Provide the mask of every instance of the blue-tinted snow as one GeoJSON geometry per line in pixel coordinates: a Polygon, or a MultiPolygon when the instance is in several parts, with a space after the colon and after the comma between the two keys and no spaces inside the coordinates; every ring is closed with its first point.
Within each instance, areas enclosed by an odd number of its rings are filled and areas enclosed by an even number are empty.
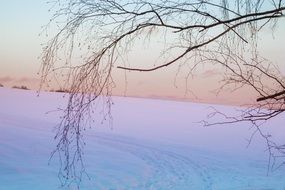
{"type": "MultiPolygon", "coordinates": [[[[260,137],[254,138],[250,147],[246,148],[247,143],[246,139],[253,133],[247,125],[218,126],[207,128],[195,123],[205,118],[208,111],[208,105],[178,102],[114,97],[115,104],[112,112],[114,119],[113,130],[106,123],[86,131],[85,163],[90,179],[84,178],[80,188],[84,190],[166,190],[260,190],[270,189],[275,190],[285,190],[285,167],[281,168],[267,175],[267,155],[264,142],[260,137]]],[[[61,189],[57,175],[59,164],[55,157],[48,166],[50,154],[55,145],[53,138],[55,134],[53,130],[58,121],[59,116],[58,112],[45,113],[65,105],[61,94],[43,93],[37,98],[35,93],[31,91],[10,90],[1,88],[0,93],[0,190],[54,190],[61,189]]],[[[269,124],[273,133],[283,140],[285,135],[281,125],[284,118],[277,118],[269,124]]],[[[231,107],[218,106],[218,108],[229,112],[234,112],[231,107]]]]}

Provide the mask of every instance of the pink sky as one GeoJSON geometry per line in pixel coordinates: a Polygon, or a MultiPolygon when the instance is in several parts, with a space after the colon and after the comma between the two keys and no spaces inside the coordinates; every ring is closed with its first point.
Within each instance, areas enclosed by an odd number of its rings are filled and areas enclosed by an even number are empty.
{"type": "MultiPolygon", "coordinates": [[[[34,1],[30,0],[26,1],[12,0],[1,5],[0,12],[0,23],[3,29],[0,32],[1,39],[0,46],[0,83],[6,86],[10,87],[14,85],[25,85],[30,88],[37,89],[39,85],[39,77],[38,73],[40,66],[41,45],[39,45],[49,39],[44,36],[37,35],[41,32],[41,26],[47,23],[51,14],[47,12],[48,6],[43,2],[34,1]]],[[[115,76],[117,87],[114,91],[115,95],[124,95],[125,88],[128,96],[150,97],[161,98],[185,100],[191,100],[203,102],[212,102],[236,104],[241,102],[245,99],[252,99],[244,96],[243,90],[235,96],[240,98],[234,98],[229,93],[225,93],[218,98],[212,91],[219,87],[218,79],[219,73],[207,67],[194,78],[189,80],[188,88],[194,91],[185,93],[186,89],[185,82],[182,75],[178,77],[175,84],[175,74],[178,68],[174,66],[156,72],[148,73],[127,73],[128,81],[127,88],[125,85],[124,72],[117,70],[115,76]]],[[[269,59],[274,63],[280,66],[283,73],[285,73],[284,61],[285,59],[284,47],[285,37],[285,25],[280,23],[273,35],[271,30],[265,30],[260,36],[259,44],[261,55],[269,59]]],[[[129,61],[134,65],[143,65],[146,63],[151,63],[156,59],[152,56],[156,49],[151,49],[141,54],[132,55],[129,61]]]]}

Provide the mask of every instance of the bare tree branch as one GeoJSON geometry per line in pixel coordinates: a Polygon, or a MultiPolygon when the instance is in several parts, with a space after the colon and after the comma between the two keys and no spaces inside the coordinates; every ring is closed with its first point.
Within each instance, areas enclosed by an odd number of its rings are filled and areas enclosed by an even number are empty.
{"type": "Polygon", "coordinates": [[[67,107],[63,110],[62,120],[58,127],[56,136],[57,146],[51,156],[58,155],[61,163],[59,175],[65,185],[76,182],[80,183],[85,170],[82,153],[84,146],[83,132],[86,128],[86,123],[94,118],[94,111],[99,100],[103,114],[102,120],[111,119],[112,91],[115,85],[112,76],[116,68],[125,70],[146,72],[158,70],[176,64],[179,68],[181,63],[189,65],[188,76],[195,72],[195,68],[204,65],[217,67],[223,72],[222,84],[217,94],[229,86],[234,91],[247,87],[251,89],[257,94],[255,103],[247,107],[239,116],[229,117],[222,113],[216,112],[212,115],[223,115],[225,120],[212,123],[205,123],[205,125],[250,122],[256,129],[253,135],[260,134],[267,142],[270,162],[278,157],[275,152],[281,153],[278,156],[284,156],[284,145],[279,145],[260,129],[262,123],[283,113],[285,108],[285,78],[272,63],[259,55],[257,46],[258,40],[258,35],[263,28],[271,24],[276,25],[284,18],[285,5],[284,0],[237,0],[233,1],[225,0],[196,0],[192,1],[186,0],[173,1],[169,0],[159,0],[155,1],[145,0],[140,1],[134,0],[121,1],[117,0],[56,0],[51,2],[57,9],[46,29],[53,25],[58,29],[56,34],[47,42],[43,48],[41,74],[41,88],[55,80],[68,90],[69,95],[67,107]],[[157,64],[147,69],[147,66],[135,68],[131,63],[129,67],[121,58],[126,57],[135,43],[153,35],[155,33],[163,34],[165,49],[161,54],[168,55],[177,54],[166,59],[158,59],[157,64]]]}

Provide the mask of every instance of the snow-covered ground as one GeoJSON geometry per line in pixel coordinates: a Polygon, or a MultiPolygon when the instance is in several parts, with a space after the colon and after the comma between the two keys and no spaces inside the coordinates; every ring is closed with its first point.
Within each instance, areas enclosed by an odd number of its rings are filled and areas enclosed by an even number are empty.
{"type": "MultiPolygon", "coordinates": [[[[114,104],[112,114],[114,119],[112,130],[107,123],[92,128],[86,133],[85,162],[90,179],[84,179],[81,189],[92,190],[143,190],[237,190],[285,190],[285,168],[280,168],[267,176],[267,155],[264,142],[261,138],[254,138],[252,144],[247,148],[247,140],[252,132],[248,126],[239,124],[227,126],[203,127],[197,122],[203,120],[209,112],[209,105],[169,101],[130,98],[114,97],[114,104]]],[[[48,165],[50,154],[55,145],[53,138],[55,134],[53,130],[59,119],[59,114],[55,112],[46,113],[64,105],[62,94],[50,93],[42,93],[38,98],[35,92],[11,89],[0,88],[0,190],[52,190],[61,189],[57,175],[58,165],[56,158],[48,165]]],[[[285,139],[285,133],[280,125],[284,118],[277,118],[270,123],[273,134],[278,134],[280,139],[285,139]]],[[[226,112],[233,112],[232,107],[216,106],[226,112]]]]}

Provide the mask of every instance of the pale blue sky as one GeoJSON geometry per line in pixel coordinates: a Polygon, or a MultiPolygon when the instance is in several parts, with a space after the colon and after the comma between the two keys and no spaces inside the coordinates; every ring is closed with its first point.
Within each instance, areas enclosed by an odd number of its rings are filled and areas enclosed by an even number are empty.
{"type": "Polygon", "coordinates": [[[1,28],[0,33],[0,77],[7,76],[16,76],[21,77],[25,76],[27,77],[31,75],[35,77],[36,72],[39,67],[39,60],[36,58],[40,55],[41,49],[40,44],[45,40],[41,37],[39,35],[41,31],[41,27],[48,22],[50,15],[48,12],[48,6],[45,1],[31,0],[9,0],[1,3],[0,10],[0,24],[1,28]]]}

